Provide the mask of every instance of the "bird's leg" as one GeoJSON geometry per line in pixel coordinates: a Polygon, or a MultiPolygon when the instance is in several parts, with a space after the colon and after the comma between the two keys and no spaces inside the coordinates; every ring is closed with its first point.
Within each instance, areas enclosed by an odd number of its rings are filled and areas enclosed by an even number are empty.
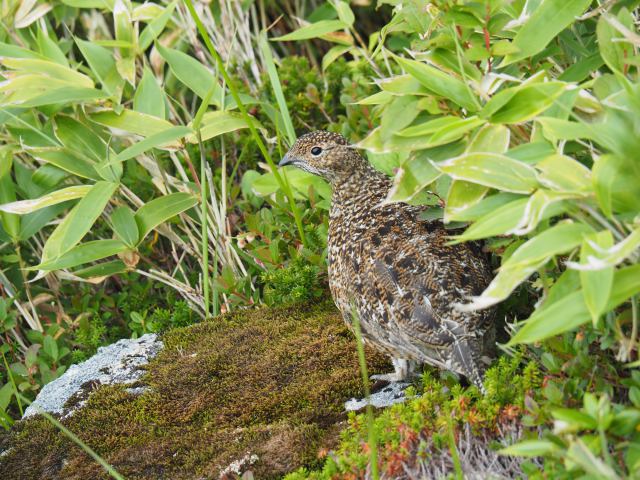
{"type": "Polygon", "coordinates": [[[409,380],[414,374],[417,363],[406,359],[392,357],[392,361],[394,368],[394,373],[372,375],[370,379],[392,382],[400,382],[409,380]]]}

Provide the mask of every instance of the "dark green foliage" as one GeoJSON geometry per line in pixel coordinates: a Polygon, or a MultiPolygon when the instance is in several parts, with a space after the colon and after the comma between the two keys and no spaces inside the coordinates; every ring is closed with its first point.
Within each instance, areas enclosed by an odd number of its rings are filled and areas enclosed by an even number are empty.
{"type": "Polygon", "coordinates": [[[279,305],[305,301],[320,297],[327,292],[322,287],[320,283],[320,267],[310,264],[299,258],[295,258],[287,267],[263,273],[260,280],[264,283],[263,298],[268,305],[279,305]]]}

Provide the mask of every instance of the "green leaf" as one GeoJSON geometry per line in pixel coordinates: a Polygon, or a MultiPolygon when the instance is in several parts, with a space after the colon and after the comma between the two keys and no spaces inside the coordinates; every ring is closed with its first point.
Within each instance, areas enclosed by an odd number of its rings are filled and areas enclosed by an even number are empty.
{"type": "Polygon", "coordinates": [[[510,139],[510,130],[503,125],[499,125],[485,124],[476,134],[471,141],[466,149],[466,153],[476,152],[491,153],[497,153],[501,154],[508,151],[510,139]]]}
{"type": "Polygon", "coordinates": [[[0,205],[0,211],[22,215],[30,213],[46,207],[52,205],[83,197],[93,187],[82,185],[64,188],[35,199],[18,201],[0,205]]]}
{"type": "Polygon", "coordinates": [[[322,62],[322,70],[323,72],[334,62],[340,57],[354,48],[349,45],[336,45],[329,50],[323,57],[322,62]]]}
{"type": "Polygon", "coordinates": [[[585,195],[591,194],[592,190],[592,184],[591,171],[579,162],[570,157],[558,154],[547,157],[536,165],[536,168],[541,172],[537,177],[539,182],[543,185],[551,189],[559,192],[574,193],[585,195]]]}
{"type": "Polygon", "coordinates": [[[550,0],[544,0],[533,12],[531,16],[520,29],[511,44],[518,49],[517,53],[506,56],[501,64],[502,67],[534,55],[542,51],[551,41],[559,33],[575,21],[576,17],[582,15],[591,4],[591,0],[565,0],[561,2],[550,0]]]}
{"type": "Polygon", "coordinates": [[[88,89],[92,89],[94,85],[92,80],[85,75],[63,65],[47,60],[27,58],[15,58],[6,57],[0,58],[0,62],[7,68],[23,73],[29,73],[41,75],[55,79],[63,80],[72,86],[88,89]]]}
{"type": "MultiPolygon", "coordinates": [[[[242,115],[234,112],[225,111],[205,112],[200,125],[201,135],[203,141],[213,138],[220,135],[249,127],[242,115]]],[[[186,136],[186,140],[191,143],[197,143],[197,138],[195,134],[186,136]]],[[[253,122],[257,129],[263,129],[262,125],[254,119],[253,122]]]]}
{"type": "Polygon", "coordinates": [[[43,343],[43,349],[46,354],[55,362],[58,358],[58,346],[55,340],[52,336],[48,334],[44,336],[43,343]]]}
{"type": "MultiPolygon", "coordinates": [[[[108,97],[102,91],[91,88],[73,87],[63,87],[35,96],[23,101],[18,102],[17,105],[22,108],[33,107],[38,107],[48,105],[76,103],[95,103],[108,97]]],[[[3,103],[3,105],[12,105],[13,101],[8,103],[3,103]]]]}
{"type": "Polygon", "coordinates": [[[436,164],[436,168],[457,180],[462,180],[513,193],[531,193],[538,184],[535,171],[532,167],[503,155],[495,153],[468,153],[436,164]]]}
{"type": "Polygon", "coordinates": [[[610,218],[614,212],[622,212],[637,213],[640,209],[640,182],[636,162],[616,155],[606,154],[597,158],[593,168],[593,181],[597,199],[601,209],[610,218]]]}
{"type": "Polygon", "coordinates": [[[97,240],[78,245],[56,258],[39,264],[29,269],[36,270],[51,271],[70,268],[87,263],[109,257],[128,250],[128,246],[119,240],[107,239],[109,240],[97,240]]]}
{"type": "Polygon", "coordinates": [[[318,38],[330,33],[349,28],[349,25],[341,20],[323,20],[306,25],[295,31],[280,37],[273,38],[272,41],[290,41],[305,40],[314,38],[318,38]]]}
{"type": "Polygon", "coordinates": [[[175,126],[168,129],[151,135],[139,142],[135,143],[118,154],[112,163],[125,161],[142,154],[154,148],[166,148],[173,147],[175,141],[186,136],[192,132],[191,128],[184,126],[175,126]]]}
{"type": "Polygon", "coordinates": [[[133,109],[139,112],[148,114],[163,119],[165,118],[165,96],[154,75],[150,69],[145,65],[142,78],[136,90],[133,101],[133,109]]]}
{"type": "Polygon", "coordinates": [[[459,306],[462,311],[469,311],[486,308],[502,301],[521,283],[555,256],[572,250],[582,243],[583,237],[593,231],[589,226],[579,223],[560,223],[530,239],[519,247],[500,268],[498,274],[480,296],[472,297],[472,302],[459,306]]]}
{"type": "Polygon", "coordinates": [[[606,245],[602,244],[596,239],[588,239],[589,245],[588,253],[583,260],[578,264],[574,262],[568,262],[566,266],[582,271],[597,271],[618,265],[634,254],[640,247],[640,228],[636,228],[625,239],[614,245],[606,245]]]}
{"type": "Polygon", "coordinates": [[[395,57],[395,59],[401,67],[422,84],[427,90],[453,102],[471,112],[475,112],[479,109],[477,100],[465,83],[449,74],[442,71],[436,68],[421,62],[400,57],[395,57]]]}
{"type": "Polygon", "coordinates": [[[179,0],[175,0],[164,8],[162,13],[153,19],[142,32],[139,37],[139,41],[138,42],[140,51],[144,51],[148,49],[151,44],[162,32],[170,19],[179,0]]]}
{"type": "Polygon", "coordinates": [[[130,208],[126,206],[120,206],[111,214],[111,220],[114,231],[121,240],[130,247],[135,247],[138,242],[139,231],[135,219],[134,214],[130,208]]]}
{"type": "MultiPolygon", "coordinates": [[[[633,47],[623,35],[611,24],[611,20],[610,14],[605,13],[599,17],[596,30],[597,34],[597,41],[600,54],[605,63],[612,71],[620,73],[624,72],[628,60],[633,54],[633,47]]],[[[630,31],[634,31],[634,23],[633,19],[627,10],[622,8],[617,16],[617,20],[630,31]]]]}
{"type": "Polygon", "coordinates": [[[202,99],[206,98],[210,90],[214,92],[210,97],[210,103],[220,107],[219,100],[221,97],[221,88],[217,82],[216,76],[196,59],[182,52],[164,47],[160,43],[156,43],[156,47],[161,56],[166,60],[173,74],[185,85],[199,97],[202,99]]]}
{"type": "Polygon", "coordinates": [[[506,124],[523,123],[535,117],[553,105],[554,101],[565,91],[568,85],[562,82],[547,82],[543,83],[537,83],[525,84],[500,91],[487,102],[479,114],[482,118],[486,118],[493,123],[502,123],[506,124]]]}
{"type": "Polygon", "coordinates": [[[89,66],[101,85],[103,90],[109,94],[119,97],[124,84],[124,80],[117,71],[115,60],[110,50],[94,43],[73,37],[80,51],[86,60],[89,66]]]}
{"type": "MultiPolygon", "coordinates": [[[[613,266],[599,269],[597,271],[581,270],[580,277],[585,303],[591,315],[594,325],[595,325],[600,316],[605,312],[610,295],[613,282],[614,272],[613,266]]],[[[610,248],[613,244],[613,238],[610,231],[606,230],[585,237],[581,248],[580,259],[581,266],[590,262],[590,257],[596,253],[596,248],[597,250],[610,248]]],[[[638,240],[640,244],[640,235],[638,235],[638,240]]]]}
{"type": "Polygon", "coordinates": [[[501,455],[535,457],[550,455],[557,452],[560,452],[560,447],[551,441],[545,440],[525,440],[518,443],[511,445],[498,451],[501,455]]]}
{"type": "MultiPolygon", "coordinates": [[[[4,230],[12,239],[17,240],[19,236],[20,228],[20,217],[16,214],[0,211],[0,218],[2,227],[4,230]]],[[[0,177],[0,203],[3,204],[15,202],[16,198],[15,193],[15,187],[9,171],[0,177]]]]}
{"type": "Polygon", "coordinates": [[[445,205],[444,218],[444,223],[449,223],[451,219],[479,203],[490,189],[484,186],[459,180],[452,180],[445,205]]]}
{"type": "Polygon", "coordinates": [[[64,148],[57,148],[53,149],[45,148],[28,149],[31,156],[38,160],[55,166],[63,170],[86,179],[97,180],[101,179],[95,168],[95,164],[83,158],[78,157],[68,149],[64,148]]]}
{"type": "Polygon", "coordinates": [[[387,196],[386,202],[406,202],[411,200],[418,194],[428,185],[432,183],[442,175],[440,171],[434,167],[427,153],[417,153],[412,156],[406,161],[402,165],[398,170],[394,178],[392,186],[387,196]]]}
{"type": "Polygon", "coordinates": [[[177,192],[153,200],[140,207],[135,215],[135,220],[138,226],[139,236],[138,244],[142,241],[148,233],[159,225],[182,212],[194,206],[199,200],[193,195],[181,192],[177,192]]]}
{"type": "Polygon", "coordinates": [[[121,113],[117,114],[113,111],[104,111],[91,114],[89,118],[96,123],[121,131],[128,132],[147,137],[167,130],[175,126],[163,119],[132,110],[124,109],[121,113]]]}
{"type": "MultiPolygon", "coordinates": [[[[574,329],[587,322],[592,318],[585,302],[583,292],[579,290],[574,290],[563,295],[556,296],[553,302],[545,302],[542,307],[537,309],[531,317],[524,322],[524,326],[513,336],[508,345],[514,345],[522,343],[533,343],[574,329]]],[[[632,296],[640,293],[640,265],[635,265],[615,271],[609,300],[605,311],[613,310],[632,296]]]]}
{"type": "Polygon", "coordinates": [[[101,280],[106,277],[126,272],[128,269],[125,263],[120,260],[113,260],[113,261],[101,263],[77,270],[72,272],[74,276],[90,280],[101,280]]]}
{"type": "Polygon", "coordinates": [[[101,181],[93,185],[91,189],[74,207],[60,224],[56,228],[49,237],[43,248],[42,263],[46,263],[59,257],[73,248],[85,235],[91,228],[118,187],[118,184],[101,181]]]}

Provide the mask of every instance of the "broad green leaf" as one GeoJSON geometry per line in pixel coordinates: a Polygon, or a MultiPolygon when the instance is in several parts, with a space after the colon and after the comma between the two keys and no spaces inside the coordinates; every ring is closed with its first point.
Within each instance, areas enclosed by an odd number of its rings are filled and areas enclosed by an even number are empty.
{"type": "Polygon", "coordinates": [[[637,213],[640,209],[640,177],[636,160],[630,160],[616,155],[608,154],[597,158],[592,169],[594,186],[599,206],[606,215],[610,217],[613,212],[624,212],[637,213]]]}
{"type": "Polygon", "coordinates": [[[0,205],[0,211],[22,215],[34,212],[48,206],[83,197],[92,187],[83,185],[69,187],[53,192],[36,199],[18,201],[0,205]]]}
{"type": "Polygon", "coordinates": [[[460,309],[468,311],[486,308],[500,302],[508,297],[513,290],[554,256],[571,251],[582,243],[583,237],[593,230],[589,227],[580,223],[560,223],[537,235],[521,245],[501,267],[498,274],[480,296],[472,297],[472,302],[460,305],[460,309]]]}
{"type": "Polygon", "coordinates": [[[589,248],[586,257],[582,258],[580,263],[568,262],[566,266],[582,271],[596,271],[618,265],[631,256],[640,248],[640,228],[636,228],[625,239],[614,245],[607,245],[596,239],[587,239],[589,248]]]}
{"type": "Polygon", "coordinates": [[[171,123],[165,120],[149,115],[131,110],[125,109],[118,115],[113,111],[104,111],[91,114],[89,118],[96,123],[109,127],[118,131],[128,132],[143,136],[150,136],[167,130],[173,127],[171,123]]]}
{"type": "MultiPolygon", "coordinates": [[[[597,34],[598,46],[601,57],[610,69],[615,72],[622,73],[625,69],[625,65],[633,53],[633,47],[623,35],[611,23],[609,14],[605,13],[599,17],[596,30],[597,34]]],[[[634,20],[627,10],[622,8],[616,19],[630,31],[634,31],[634,20]]]]}
{"type": "MultiPolygon", "coordinates": [[[[613,281],[614,269],[612,265],[595,271],[584,270],[580,271],[580,279],[585,302],[592,318],[594,326],[600,317],[605,311],[609,298],[613,281]]],[[[580,264],[584,265],[589,263],[592,255],[596,253],[596,249],[609,249],[613,244],[613,239],[611,231],[606,230],[587,236],[583,242],[580,254],[580,264]]],[[[640,235],[637,235],[639,245],[640,243],[640,235]]]]}
{"type": "Polygon", "coordinates": [[[532,119],[553,105],[554,101],[565,91],[568,85],[562,82],[548,82],[544,83],[534,83],[508,88],[499,92],[487,102],[479,114],[482,118],[486,118],[493,123],[503,123],[507,124],[522,123],[532,119]]]}
{"type": "Polygon", "coordinates": [[[555,154],[556,150],[552,145],[545,141],[535,141],[535,142],[523,144],[513,148],[507,151],[506,154],[509,157],[527,164],[535,164],[548,156],[555,154]]]}
{"type": "MultiPolygon", "coordinates": [[[[13,239],[18,240],[20,229],[20,218],[17,214],[0,211],[0,218],[3,230],[13,239]]],[[[16,201],[15,188],[11,175],[8,172],[0,177],[0,204],[4,204],[11,203],[16,201]]]]}
{"type": "Polygon", "coordinates": [[[38,148],[34,149],[29,149],[28,153],[36,159],[42,162],[48,163],[68,172],[81,177],[94,180],[100,180],[101,178],[96,171],[94,163],[83,158],[79,158],[72,152],[67,149],[61,148],[50,149],[46,148],[38,148]]]}
{"type": "Polygon", "coordinates": [[[160,15],[152,15],[153,19],[142,32],[139,37],[139,41],[138,42],[140,51],[146,51],[152,43],[162,32],[170,19],[179,0],[175,0],[165,7],[160,15]]]}
{"type": "Polygon", "coordinates": [[[389,77],[385,79],[379,80],[376,82],[382,91],[396,95],[427,95],[431,92],[426,89],[418,79],[413,76],[408,74],[389,77]]]}
{"type": "Polygon", "coordinates": [[[89,280],[101,280],[107,277],[126,272],[128,269],[127,265],[121,260],[114,260],[109,262],[105,262],[100,264],[94,265],[73,271],[73,275],[77,277],[89,280]]]}
{"type": "MultiPolygon", "coordinates": [[[[282,170],[284,171],[296,199],[308,199],[309,187],[313,186],[314,190],[318,193],[320,197],[327,199],[331,198],[331,190],[327,183],[317,176],[293,167],[282,170]]],[[[263,197],[271,195],[280,190],[280,186],[271,172],[259,176],[251,182],[251,191],[256,195],[263,197]]]]}
{"type": "Polygon", "coordinates": [[[516,194],[502,192],[486,197],[476,204],[463,211],[456,212],[454,215],[452,212],[449,216],[449,221],[457,221],[466,222],[475,221],[488,214],[494,212],[508,203],[522,197],[516,194]]]}
{"type": "Polygon", "coordinates": [[[493,153],[498,153],[502,154],[508,151],[510,139],[510,130],[503,125],[497,125],[487,124],[480,128],[469,144],[466,150],[466,153],[476,152],[493,153]]]}
{"type": "Polygon", "coordinates": [[[576,17],[582,15],[591,4],[591,0],[565,0],[561,1],[543,0],[541,4],[534,10],[532,15],[520,29],[511,44],[518,49],[517,53],[507,55],[501,64],[502,67],[539,53],[550,43],[555,36],[575,21],[576,17]]]}
{"type": "Polygon", "coordinates": [[[191,128],[183,126],[175,126],[163,131],[153,134],[142,140],[132,145],[121,152],[115,157],[114,162],[122,162],[131,159],[154,148],[169,148],[174,146],[176,140],[184,137],[192,132],[191,128]]]}
{"type": "Polygon", "coordinates": [[[535,171],[532,167],[503,155],[495,153],[469,153],[435,164],[436,168],[457,180],[462,180],[513,193],[530,193],[538,185],[535,171]]]}
{"type": "Polygon", "coordinates": [[[77,266],[109,257],[125,251],[129,248],[126,244],[119,240],[97,240],[78,245],[60,256],[30,268],[30,270],[38,270],[49,271],[72,268],[77,266]]]}
{"type": "Polygon", "coordinates": [[[554,419],[562,421],[570,425],[573,431],[577,431],[581,429],[597,429],[597,420],[584,412],[567,408],[556,408],[551,412],[554,419]]]}
{"type": "Polygon", "coordinates": [[[121,76],[129,82],[133,86],[135,86],[136,75],[135,68],[135,51],[134,47],[137,42],[137,29],[134,30],[134,25],[132,21],[131,4],[129,0],[115,0],[113,10],[113,22],[116,41],[121,42],[131,47],[119,47],[120,54],[116,61],[116,67],[121,76]]]}
{"type": "Polygon", "coordinates": [[[199,97],[203,99],[207,97],[210,90],[214,91],[210,98],[210,103],[220,107],[219,100],[221,97],[221,88],[217,82],[215,74],[208,69],[194,58],[184,53],[177,50],[166,48],[157,42],[156,47],[161,56],[166,60],[173,74],[185,85],[199,97]]]}
{"type": "Polygon", "coordinates": [[[408,127],[396,133],[396,135],[403,137],[423,137],[428,135],[432,135],[442,129],[450,126],[458,124],[465,119],[454,116],[443,116],[431,120],[408,127]]]}
{"type": "Polygon", "coordinates": [[[181,192],[177,192],[152,200],[139,208],[135,215],[135,220],[138,226],[139,236],[138,244],[142,241],[151,230],[178,214],[194,206],[199,200],[193,195],[181,192]]]}
{"type": "Polygon", "coordinates": [[[54,131],[57,138],[66,148],[73,151],[76,156],[87,157],[95,162],[103,161],[108,155],[108,147],[106,142],[102,140],[98,134],[86,125],[71,117],[63,115],[57,115],[55,119],[54,131]]]}
{"type": "Polygon", "coordinates": [[[338,14],[339,19],[344,23],[349,26],[353,25],[355,18],[354,14],[351,9],[348,1],[340,0],[335,0],[331,2],[338,14]]]}
{"type": "Polygon", "coordinates": [[[502,205],[480,217],[477,221],[467,228],[463,234],[455,237],[454,243],[460,243],[465,241],[481,239],[503,234],[515,228],[525,214],[525,210],[528,202],[528,198],[519,198],[502,205]]]}
{"type": "Polygon", "coordinates": [[[470,112],[474,112],[478,110],[478,101],[465,83],[449,74],[442,71],[436,68],[421,62],[400,57],[394,57],[400,66],[422,84],[428,90],[444,98],[449,100],[466,109],[470,112]]]}
{"type": "Polygon", "coordinates": [[[58,352],[59,354],[58,346],[55,340],[52,336],[48,334],[44,336],[43,343],[43,351],[55,362],[58,358],[58,352]]]}
{"type": "Polygon", "coordinates": [[[548,440],[525,440],[501,449],[499,452],[502,455],[530,457],[538,457],[555,453],[561,450],[559,446],[548,440]]]}
{"type": "Polygon", "coordinates": [[[480,202],[489,190],[488,187],[459,180],[452,180],[448,193],[444,213],[444,222],[448,223],[456,216],[467,210],[480,202]]]}
{"type": "Polygon", "coordinates": [[[335,61],[340,57],[346,53],[352,51],[353,47],[349,45],[336,45],[329,50],[323,57],[322,62],[322,70],[323,72],[335,61]]]}
{"type": "Polygon", "coordinates": [[[43,249],[42,259],[42,263],[46,263],[56,259],[70,250],[81,241],[81,240],[91,228],[104,209],[111,197],[118,187],[118,184],[101,181],[93,185],[91,189],[86,194],[74,207],[60,224],[56,228],[49,237],[43,249]]]}
{"type": "Polygon", "coordinates": [[[63,203],[41,209],[33,213],[25,215],[21,218],[20,232],[19,237],[22,241],[27,240],[40,231],[47,224],[71,206],[70,203],[63,203]]]}
{"type": "Polygon", "coordinates": [[[592,130],[597,127],[590,124],[574,122],[557,118],[547,117],[539,117],[535,120],[542,126],[544,136],[554,143],[560,140],[575,140],[584,138],[597,140],[597,136],[592,130]]]}
{"type": "Polygon", "coordinates": [[[330,33],[349,28],[349,25],[341,20],[322,20],[317,22],[305,25],[297,30],[283,36],[273,38],[272,41],[292,41],[305,40],[314,38],[318,38],[330,33]]]}
{"type": "Polygon", "coordinates": [[[74,37],[76,44],[100,83],[103,90],[110,94],[119,97],[124,84],[124,80],[117,71],[116,64],[113,54],[110,50],[97,44],[74,37]]]}
{"type": "Polygon", "coordinates": [[[592,478],[599,478],[611,480],[620,480],[620,476],[615,471],[612,467],[596,456],[580,438],[573,438],[567,452],[567,459],[578,465],[592,478]]]}
{"type": "MultiPolygon", "coordinates": [[[[204,114],[200,127],[202,140],[204,141],[214,137],[248,127],[246,122],[240,114],[234,112],[224,111],[217,111],[213,112],[208,112],[204,114]]],[[[191,143],[197,143],[197,138],[195,134],[186,136],[186,140],[191,143]]],[[[263,126],[254,119],[254,123],[259,130],[263,126]]]]}
{"type": "Polygon", "coordinates": [[[557,192],[540,189],[530,196],[523,213],[515,227],[505,233],[509,235],[524,235],[529,233],[535,229],[541,221],[547,218],[561,214],[566,210],[566,204],[565,200],[576,198],[576,194],[557,192]]]}
{"type": "Polygon", "coordinates": [[[394,178],[392,186],[387,196],[386,202],[406,202],[411,200],[418,194],[428,185],[432,183],[443,174],[433,166],[427,154],[423,153],[418,153],[409,158],[398,170],[394,178]]]}
{"type": "Polygon", "coordinates": [[[124,243],[133,248],[137,245],[139,233],[134,214],[129,207],[121,206],[114,210],[111,216],[111,221],[113,229],[116,234],[124,243]]]}
{"type": "MultiPolygon", "coordinates": [[[[537,309],[531,317],[525,321],[523,326],[510,341],[508,345],[514,345],[522,343],[533,343],[574,329],[586,323],[592,318],[584,300],[584,296],[581,290],[574,290],[562,296],[558,296],[554,302],[545,302],[542,307],[537,309]]],[[[605,311],[613,310],[632,296],[640,293],[640,265],[634,265],[615,272],[609,300],[605,311]]]]}
{"type": "Polygon", "coordinates": [[[12,58],[7,57],[0,58],[0,62],[7,68],[21,72],[44,75],[53,79],[58,79],[66,81],[71,86],[88,89],[92,89],[94,85],[92,80],[87,76],[72,69],[54,62],[48,60],[44,60],[27,58],[12,58]]]}
{"type": "Polygon", "coordinates": [[[49,105],[75,103],[79,102],[84,103],[95,103],[108,97],[102,91],[91,88],[73,87],[65,87],[55,89],[51,91],[36,95],[16,103],[14,97],[10,98],[9,103],[1,103],[4,105],[18,104],[21,108],[34,107],[49,105]]]}
{"type": "Polygon", "coordinates": [[[150,69],[145,66],[142,77],[136,90],[133,101],[133,110],[164,119],[165,117],[165,96],[154,75],[150,69]]]}
{"type": "Polygon", "coordinates": [[[539,182],[546,187],[558,192],[573,193],[584,195],[589,195],[592,191],[592,184],[591,171],[579,162],[570,157],[558,154],[556,154],[546,158],[540,162],[536,164],[536,169],[540,171],[537,177],[539,182]]]}

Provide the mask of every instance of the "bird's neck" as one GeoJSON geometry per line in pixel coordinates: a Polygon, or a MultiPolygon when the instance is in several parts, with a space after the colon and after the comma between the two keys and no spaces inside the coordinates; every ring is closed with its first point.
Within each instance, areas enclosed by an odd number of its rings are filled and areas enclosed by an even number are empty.
{"type": "Polygon", "coordinates": [[[367,163],[349,174],[333,179],[332,184],[333,191],[332,200],[332,216],[340,214],[348,213],[349,211],[365,209],[369,210],[373,208],[385,199],[391,186],[391,181],[387,176],[375,169],[367,163]]]}

